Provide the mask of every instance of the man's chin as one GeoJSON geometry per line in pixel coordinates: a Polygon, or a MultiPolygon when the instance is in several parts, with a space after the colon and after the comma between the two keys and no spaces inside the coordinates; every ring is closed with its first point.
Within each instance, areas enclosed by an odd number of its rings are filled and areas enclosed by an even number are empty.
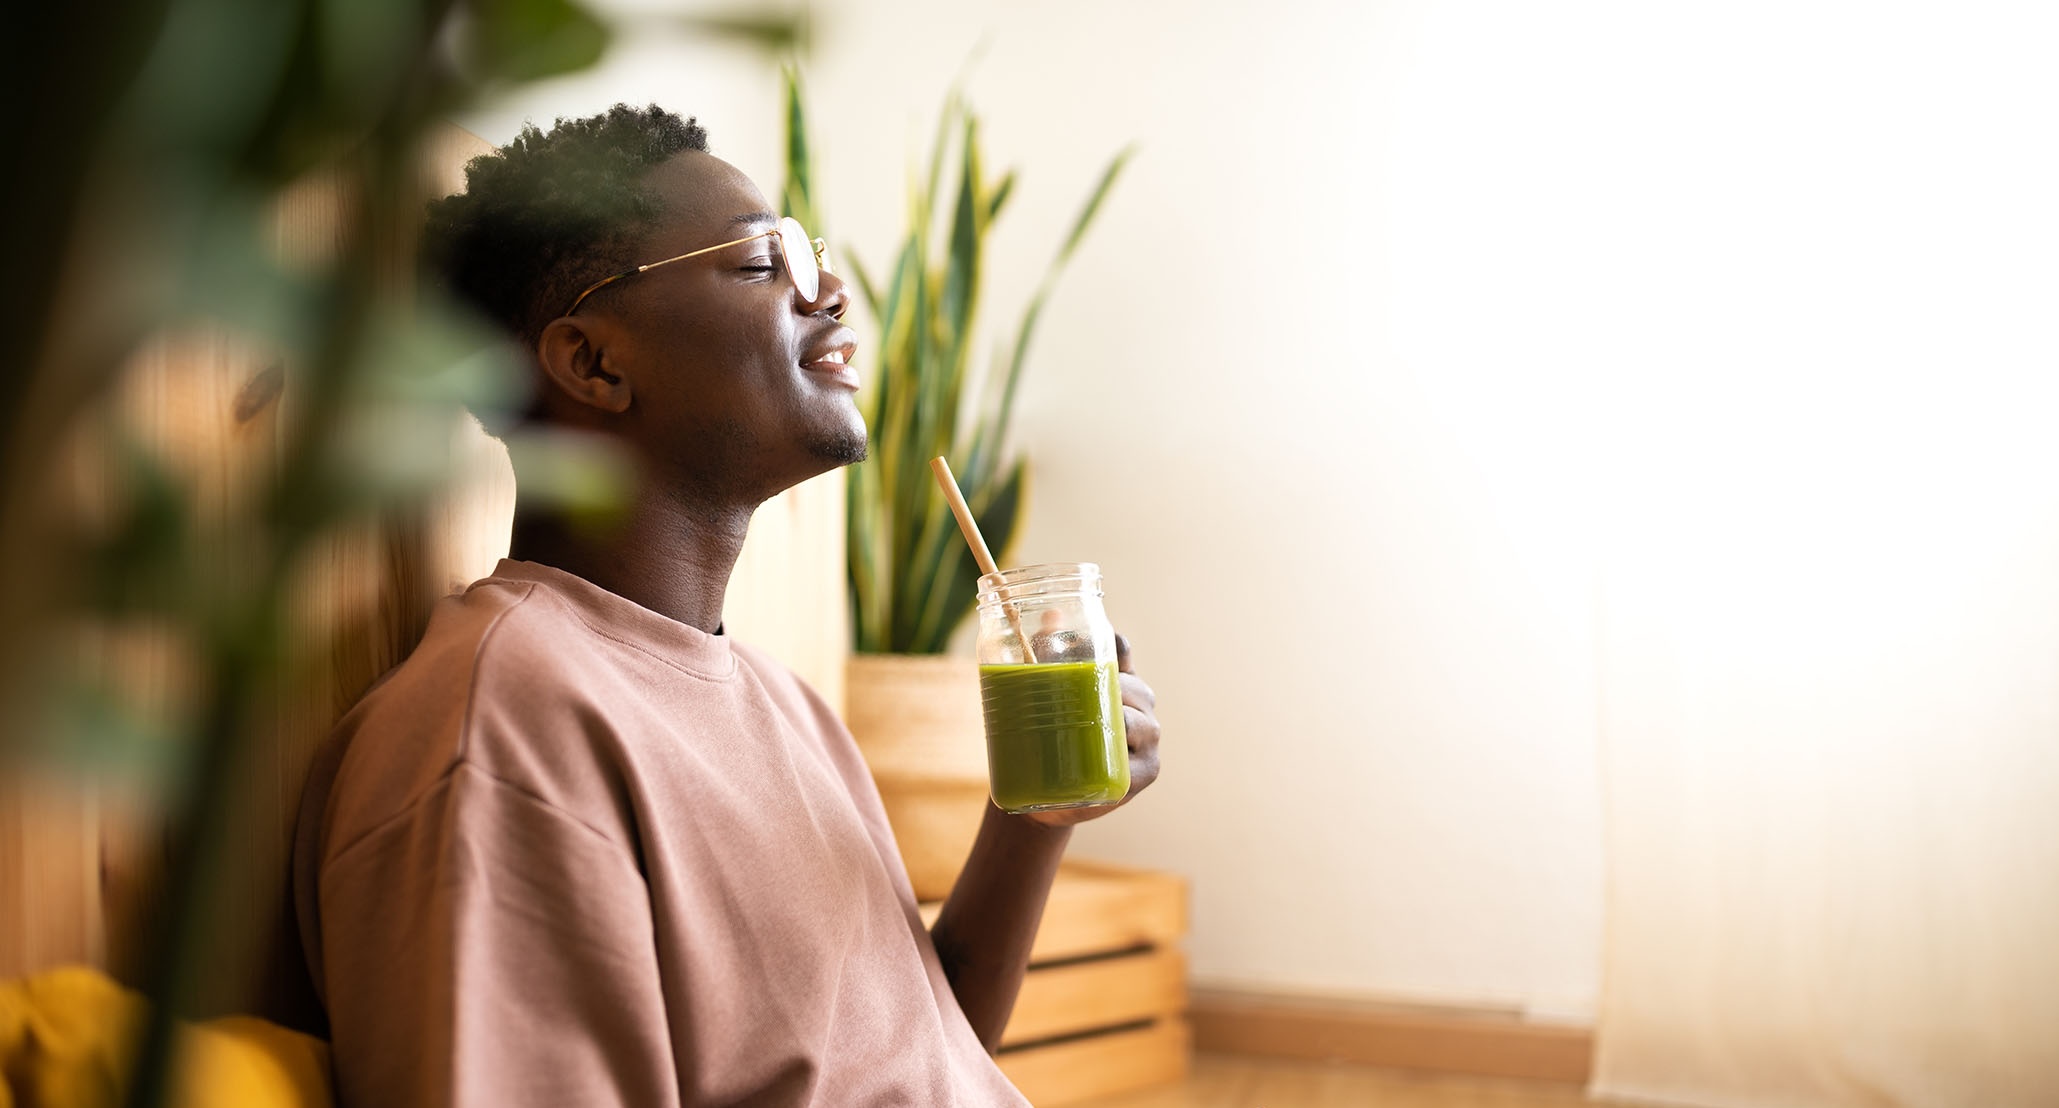
{"type": "Polygon", "coordinates": [[[856,464],[867,460],[869,453],[869,445],[861,426],[857,433],[841,433],[825,436],[809,443],[810,453],[819,461],[825,463],[825,470],[856,464]]]}

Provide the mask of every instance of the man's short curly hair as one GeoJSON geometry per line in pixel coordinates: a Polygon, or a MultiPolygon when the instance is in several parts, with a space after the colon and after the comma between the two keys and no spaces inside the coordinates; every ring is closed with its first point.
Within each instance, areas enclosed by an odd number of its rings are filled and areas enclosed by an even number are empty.
{"type": "Polygon", "coordinates": [[[559,119],[547,134],[530,123],[505,147],[472,160],[466,167],[466,191],[430,203],[423,256],[432,274],[452,292],[533,349],[543,329],[587,285],[638,264],[632,255],[639,234],[649,229],[662,213],[658,196],[642,182],[648,170],[682,151],[707,151],[707,135],[693,118],[683,119],[654,105],[639,110],[619,103],[604,113],[576,120],[559,119]]]}

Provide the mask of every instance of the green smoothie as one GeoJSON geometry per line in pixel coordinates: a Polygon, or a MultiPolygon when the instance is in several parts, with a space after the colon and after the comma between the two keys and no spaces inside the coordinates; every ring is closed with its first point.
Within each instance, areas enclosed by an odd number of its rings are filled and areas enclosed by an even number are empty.
{"type": "Polygon", "coordinates": [[[980,670],[992,797],[1004,811],[1017,812],[1111,803],[1121,800],[1129,789],[1129,767],[1116,665],[1113,661],[1031,664],[982,664],[980,670]]]}

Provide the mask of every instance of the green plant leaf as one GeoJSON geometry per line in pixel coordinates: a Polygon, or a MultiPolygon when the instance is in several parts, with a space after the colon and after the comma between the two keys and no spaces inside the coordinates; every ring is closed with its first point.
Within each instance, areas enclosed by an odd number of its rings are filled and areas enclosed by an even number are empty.
{"type": "Polygon", "coordinates": [[[943,355],[948,372],[940,375],[935,402],[956,418],[957,384],[963,375],[964,353],[969,337],[981,276],[982,246],[986,228],[980,196],[982,170],[976,120],[968,116],[963,127],[961,173],[948,244],[938,318],[943,355]]]}
{"type": "Polygon", "coordinates": [[[1094,189],[1078,215],[1053,265],[1052,273],[1071,257],[1084,237],[1121,172],[1137,148],[1133,145],[1119,152],[1105,168],[1094,189]]]}
{"type": "Polygon", "coordinates": [[[677,25],[698,37],[727,39],[774,54],[791,51],[803,46],[807,33],[805,17],[776,14],[756,14],[740,11],[735,14],[683,15],[677,17],[677,25]]]}
{"type": "Polygon", "coordinates": [[[636,483],[635,466],[619,443],[545,427],[523,429],[506,437],[509,458],[525,499],[550,505],[580,526],[605,527],[620,523],[628,509],[636,483]]]}
{"type": "Polygon", "coordinates": [[[876,318],[883,315],[879,293],[866,268],[857,256],[851,255],[848,264],[859,290],[861,299],[867,311],[876,318]]]}
{"type": "Polygon", "coordinates": [[[792,64],[781,67],[785,106],[786,146],[785,184],[782,190],[782,214],[795,218],[815,236],[825,234],[813,198],[812,163],[799,74],[792,64]]]}
{"type": "Polygon", "coordinates": [[[878,468],[870,466],[858,466],[849,474],[847,484],[847,563],[851,587],[852,622],[855,648],[861,651],[876,652],[885,651],[885,611],[888,598],[886,568],[879,557],[876,536],[883,507],[879,493],[878,468]]]}
{"type": "Polygon", "coordinates": [[[112,444],[115,499],[104,534],[78,536],[82,541],[75,557],[87,571],[88,599],[97,611],[120,617],[182,613],[193,570],[196,522],[192,490],[155,450],[130,433],[116,427],[112,444]]]}
{"type": "Polygon", "coordinates": [[[477,74],[485,80],[528,81],[584,69],[597,61],[605,50],[610,37],[609,29],[583,6],[571,0],[482,0],[471,5],[470,37],[465,55],[477,74]]]}
{"type": "Polygon", "coordinates": [[[912,199],[916,201],[916,217],[910,227],[917,233],[926,237],[931,213],[930,204],[938,190],[943,165],[949,149],[949,137],[961,116],[970,114],[959,85],[955,84],[947,96],[939,119],[929,158],[927,174],[920,188],[914,192],[912,199]]]}
{"type": "Polygon", "coordinates": [[[1036,325],[1057,278],[1092,224],[1108,194],[1135,150],[1133,145],[1118,153],[1105,168],[1095,188],[1077,216],[1065,241],[1054,258],[1024,314],[1017,332],[1012,355],[1001,391],[998,413],[995,418],[994,437],[998,440],[1005,437],[1010,422],[1023,366],[1026,360],[1036,325]]]}
{"type": "MultiPolygon", "coordinates": [[[[877,439],[882,497],[887,507],[881,523],[890,565],[907,565],[920,515],[918,456],[928,447],[922,426],[922,401],[930,346],[928,275],[923,270],[923,237],[912,233],[904,249],[902,266],[893,297],[897,314],[889,331],[889,366],[881,379],[886,392],[882,397],[877,439]]],[[[902,602],[904,576],[896,576],[890,607],[897,611],[902,602]]]]}
{"type": "MultiPolygon", "coordinates": [[[[952,623],[947,584],[961,563],[974,564],[967,545],[943,496],[933,489],[926,507],[924,527],[911,568],[910,580],[924,582],[920,592],[911,596],[901,637],[907,648],[918,653],[928,653],[940,649],[920,645],[934,640],[938,628],[952,623]]],[[[963,478],[954,474],[961,495],[970,498],[963,478]]]]}
{"type": "MultiPolygon", "coordinates": [[[[938,579],[944,586],[937,591],[936,615],[910,646],[915,653],[938,653],[947,649],[952,635],[974,608],[980,569],[963,543],[958,542],[938,579]]],[[[1019,459],[1002,482],[991,490],[985,507],[973,506],[975,519],[998,565],[1005,568],[1011,564],[1010,553],[1025,506],[1026,463],[1019,459]]]]}
{"type": "Polygon", "coordinates": [[[987,503],[975,510],[975,519],[991,544],[991,552],[1000,566],[1006,567],[1012,561],[1013,545],[1025,509],[1028,466],[1026,459],[1017,459],[1006,479],[993,489],[987,503]]]}
{"type": "Polygon", "coordinates": [[[1017,178],[1016,172],[1010,169],[1000,178],[988,198],[984,222],[991,224],[999,215],[1011,193],[1017,178]]]}

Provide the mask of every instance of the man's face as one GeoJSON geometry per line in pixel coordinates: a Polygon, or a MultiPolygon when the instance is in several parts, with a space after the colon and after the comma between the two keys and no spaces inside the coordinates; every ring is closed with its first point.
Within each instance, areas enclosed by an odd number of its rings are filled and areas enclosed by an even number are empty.
{"type": "MultiPolygon", "coordinates": [[[[849,366],[857,336],[839,321],[849,301],[842,281],[826,272],[815,300],[804,300],[786,272],[777,237],[769,236],[650,270],[602,292],[581,312],[607,315],[604,369],[628,377],[634,392],[625,427],[657,468],[655,475],[697,495],[764,498],[828,469],[864,459],[867,434],[855,402],[858,374],[849,366]]],[[[708,154],[687,151],[653,169],[647,180],[665,205],[657,229],[640,247],[654,261],[773,229],[778,219],[754,184],[736,168],[708,154]]]]}

